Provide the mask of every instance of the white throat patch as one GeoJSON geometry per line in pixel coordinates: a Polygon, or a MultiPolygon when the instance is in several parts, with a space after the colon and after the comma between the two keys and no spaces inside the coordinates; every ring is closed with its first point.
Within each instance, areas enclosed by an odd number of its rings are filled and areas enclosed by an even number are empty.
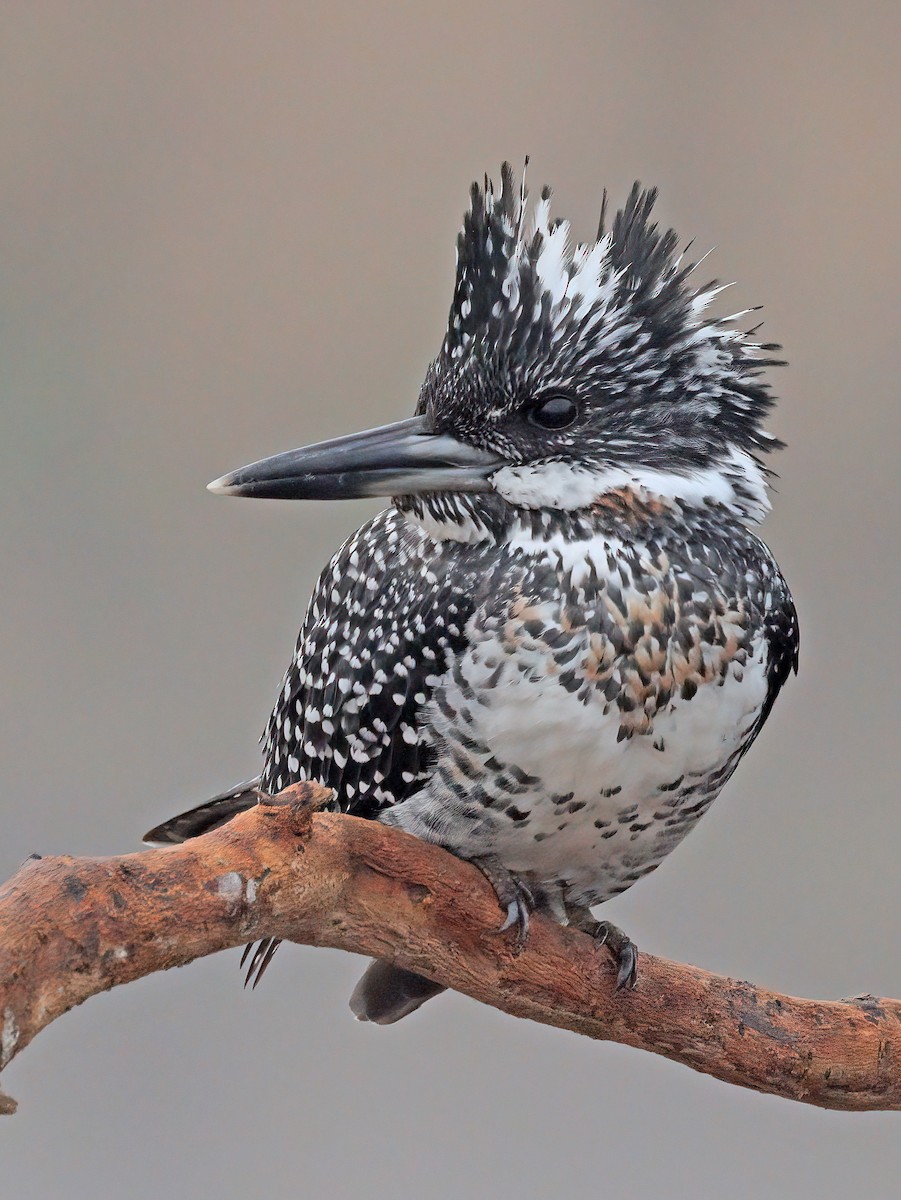
{"type": "Polygon", "coordinates": [[[764,472],[749,454],[734,448],[723,462],[686,474],[641,467],[614,467],[594,470],[557,461],[503,467],[491,477],[492,487],[510,504],[531,509],[550,508],[571,511],[588,507],[607,492],[628,488],[648,496],[694,508],[722,505],[749,524],[761,523],[770,508],[764,472]]]}

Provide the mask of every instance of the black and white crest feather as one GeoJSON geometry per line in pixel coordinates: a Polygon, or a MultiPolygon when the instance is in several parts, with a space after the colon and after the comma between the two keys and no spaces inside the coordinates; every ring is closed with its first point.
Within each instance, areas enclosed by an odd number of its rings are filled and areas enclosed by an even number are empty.
{"type": "MultiPolygon", "coordinates": [[[[741,452],[755,458],[782,445],[761,426],[774,401],[760,372],[777,362],[768,354],[779,347],[758,342],[735,324],[751,310],[713,318],[706,311],[723,288],[715,281],[697,288],[691,278],[696,266],[679,253],[676,232],[661,229],[651,220],[657,192],[636,185],[609,228],[592,243],[573,244],[568,221],[551,219],[548,188],[533,206],[505,163],[498,192],[489,181],[472,187],[470,206],[457,242],[456,284],[445,341],[423,388],[419,411],[433,411],[438,424],[466,431],[475,441],[498,443],[484,431],[486,418],[498,426],[528,396],[564,389],[596,408],[608,465],[641,463],[645,468],[688,471],[741,452]]],[[[498,446],[513,461],[524,456],[513,439],[498,446]]]]}

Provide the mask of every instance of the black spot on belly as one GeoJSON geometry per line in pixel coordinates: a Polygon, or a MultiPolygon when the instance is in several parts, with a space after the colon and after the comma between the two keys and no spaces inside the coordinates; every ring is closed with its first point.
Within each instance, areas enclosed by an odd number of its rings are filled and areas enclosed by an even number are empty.
{"type": "Polygon", "coordinates": [[[573,670],[563,672],[558,675],[557,680],[558,684],[570,693],[574,693],[578,691],[582,685],[582,681],[573,670]]]}
{"type": "Polygon", "coordinates": [[[526,790],[525,786],[517,783],[507,775],[501,774],[494,779],[494,786],[505,793],[514,795],[522,793],[526,790]]]}
{"type": "Polygon", "coordinates": [[[670,783],[662,785],[658,788],[662,792],[667,792],[676,790],[682,783],[684,779],[684,773],[670,783]]]}
{"type": "Polygon", "coordinates": [[[508,816],[516,823],[526,822],[530,815],[530,813],[519,809],[513,805],[509,805],[505,811],[508,816]]]}
{"type": "Polygon", "coordinates": [[[515,765],[510,765],[507,769],[509,774],[519,783],[523,785],[530,785],[540,783],[540,778],[529,774],[515,765]]]}
{"type": "Polygon", "coordinates": [[[707,796],[693,805],[685,807],[682,811],[684,815],[690,815],[699,814],[706,810],[712,802],[713,796],[707,796]]]}

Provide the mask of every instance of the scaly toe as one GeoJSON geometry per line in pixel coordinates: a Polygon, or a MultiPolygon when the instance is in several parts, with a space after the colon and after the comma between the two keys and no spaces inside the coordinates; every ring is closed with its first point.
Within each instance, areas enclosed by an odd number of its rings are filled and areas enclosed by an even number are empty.
{"type": "Polygon", "coordinates": [[[512,927],[516,926],[518,943],[523,945],[528,934],[531,908],[533,902],[531,893],[521,884],[521,894],[518,894],[508,902],[506,919],[500,927],[500,932],[504,932],[512,927]]]}
{"type": "Polygon", "coordinates": [[[484,856],[470,860],[479,869],[492,885],[500,905],[505,911],[506,917],[499,931],[504,932],[511,928],[515,928],[515,943],[518,951],[524,946],[529,928],[530,915],[536,905],[533,894],[525,883],[513,875],[493,856],[484,856]]]}
{"type": "Polygon", "coordinates": [[[622,930],[608,921],[599,921],[592,934],[599,945],[605,945],[609,950],[616,966],[616,991],[631,990],[635,986],[637,979],[637,948],[622,930]]]}

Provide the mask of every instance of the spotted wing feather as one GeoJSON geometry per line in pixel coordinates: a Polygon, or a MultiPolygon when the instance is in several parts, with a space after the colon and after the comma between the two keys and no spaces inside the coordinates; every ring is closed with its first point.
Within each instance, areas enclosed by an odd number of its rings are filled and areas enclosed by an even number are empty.
{"type": "Polygon", "coordinates": [[[797,674],[799,663],[800,634],[798,616],[790,591],[767,547],[754,537],[760,548],[762,561],[769,562],[771,569],[767,577],[770,593],[765,611],[764,628],[768,651],[767,664],[767,694],[758,719],[743,749],[743,754],[748,751],[768,719],[777,697],[792,672],[797,674]]]}
{"type": "Polygon", "coordinates": [[[458,578],[443,570],[427,547],[434,544],[395,510],[386,510],[350,538],[329,563],[317,582],[279,698],[264,734],[263,788],[273,793],[298,780],[311,779],[335,789],[339,809],[368,818],[407,797],[427,771],[429,744],[419,716],[450,659],[462,647],[464,625],[474,606],[458,578]]]}

